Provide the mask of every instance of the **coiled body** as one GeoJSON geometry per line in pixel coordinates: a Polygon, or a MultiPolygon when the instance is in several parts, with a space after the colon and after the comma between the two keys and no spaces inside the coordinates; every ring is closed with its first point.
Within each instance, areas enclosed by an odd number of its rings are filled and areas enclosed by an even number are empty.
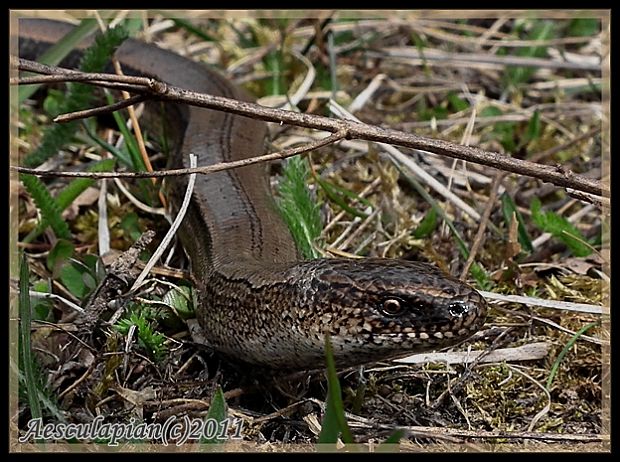
{"type": "MultiPolygon", "coordinates": [[[[245,167],[197,177],[189,209],[180,230],[181,241],[189,257],[199,299],[196,314],[208,343],[218,351],[245,362],[290,369],[309,369],[324,365],[325,334],[330,333],[337,365],[349,366],[407,355],[414,352],[441,348],[461,342],[479,329],[486,315],[486,302],[474,289],[427,264],[392,259],[331,259],[300,261],[294,242],[274,206],[264,164],[245,167]]],[[[217,111],[168,103],[149,104],[148,111],[158,111],[173,144],[172,167],[188,167],[188,153],[197,154],[199,167],[263,154],[267,130],[265,122],[217,111]]],[[[214,70],[165,50],[134,40],[127,40],[115,53],[125,73],[154,77],[171,85],[205,93],[249,101],[249,96],[214,70]]],[[[72,26],[62,23],[40,20],[20,20],[20,55],[31,59],[70,30],[72,26]]],[[[172,205],[181,203],[187,180],[181,177],[169,186],[172,205]]]]}

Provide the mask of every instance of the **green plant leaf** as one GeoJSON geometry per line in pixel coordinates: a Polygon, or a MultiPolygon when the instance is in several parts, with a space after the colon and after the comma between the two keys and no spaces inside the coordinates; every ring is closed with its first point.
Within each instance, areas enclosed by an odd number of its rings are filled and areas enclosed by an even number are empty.
{"type": "Polygon", "coordinates": [[[60,90],[51,88],[49,89],[47,94],[43,101],[43,109],[47,115],[51,118],[53,118],[61,114],[63,101],[65,97],[65,92],[60,90]]]}
{"type": "Polygon", "coordinates": [[[119,225],[123,230],[129,236],[131,240],[136,241],[140,237],[142,233],[140,229],[138,216],[134,211],[125,215],[122,219],[119,225]]]}
{"type": "Polygon", "coordinates": [[[320,444],[336,444],[339,434],[345,444],[353,444],[354,440],[346,421],[346,417],[342,400],[342,393],[339,380],[337,375],[331,342],[329,335],[325,336],[325,349],[327,368],[328,392],[325,414],[322,423],[322,427],[318,442],[320,444]]]}
{"type": "Polygon", "coordinates": [[[48,254],[47,259],[47,267],[52,273],[52,277],[55,279],[59,277],[62,266],[73,256],[74,250],[74,245],[70,241],[63,239],[59,239],[55,244],[48,254]]]}
{"type": "Polygon", "coordinates": [[[195,35],[203,41],[210,42],[218,42],[218,40],[205,32],[200,28],[195,26],[188,21],[184,19],[178,18],[171,18],[177,27],[184,29],[188,32],[195,35]]]}
{"type": "Polygon", "coordinates": [[[340,195],[358,200],[362,204],[366,206],[371,206],[370,202],[357,194],[344,188],[323,180],[317,176],[314,178],[317,183],[324,191],[331,201],[338,205],[338,206],[352,215],[362,218],[367,218],[368,214],[358,210],[348,205],[340,195]]]}
{"type": "Polygon", "coordinates": [[[405,431],[402,429],[397,429],[381,444],[398,444],[405,434],[405,431]]]}
{"type": "Polygon", "coordinates": [[[396,452],[399,448],[400,440],[404,437],[405,433],[404,429],[396,429],[386,440],[379,444],[376,450],[378,452],[396,452]]]}
{"type": "Polygon", "coordinates": [[[60,270],[60,280],[65,287],[76,297],[82,301],[95,286],[91,283],[90,289],[85,281],[84,276],[89,274],[80,267],[69,261],[62,266],[60,270]]]}
{"type": "Polygon", "coordinates": [[[213,395],[206,418],[208,422],[209,419],[218,423],[218,431],[213,438],[207,438],[204,434],[199,441],[204,444],[221,444],[225,442],[227,438],[216,438],[219,434],[219,430],[224,424],[224,423],[228,418],[228,410],[223,391],[219,385],[218,385],[213,395]]]}
{"type": "Polygon", "coordinates": [[[505,222],[509,226],[514,213],[518,223],[518,239],[522,249],[529,253],[533,252],[533,246],[522,215],[517,208],[516,205],[510,195],[505,192],[500,197],[502,206],[502,210],[505,222]]]}
{"type": "Polygon", "coordinates": [[[455,112],[460,112],[465,110],[469,108],[470,104],[465,100],[459,97],[456,93],[451,91],[447,94],[447,98],[449,102],[454,109],[455,112]]]}
{"type": "Polygon", "coordinates": [[[436,209],[431,207],[427,212],[424,217],[413,232],[413,237],[417,239],[421,239],[429,236],[436,228],[438,224],[437,215],[436,209]]]}
{"type": "Polygon", "coordinates": [[[568,36],[576,36],[580,37],[589,36],[595,36],[600,33],[601,29],[601,23],[599,19],[595,18],[575,18],[571,20],[567,29],[568,36]]]}
{"type": "Polygon", "coordinates": [[[129,316],[118,321],[115,326],[116,330],[123,335],[127,335],[132,326],[135,326],[137,331],[138,344],[152,356],[155,360],[159,361],[166,355],[167,349],[165,343],[165,336],[154,329],[153,324],[156,319],[166,315],[164,311],[152,309],[147,306],[133,305],[129,316]]]}
{"type": "Polygon", "coordinates": [[[535,110],[531,118],[529,119],[527,128],[525,134],[521,143],[521,146],[525,146],[531,142],[538,139],[540,136],[541,131],[540,112],[537,110],[535,110]]]}
{"type": "Polygon", "coordinates": [[[192,291],[190,287],[186,286],[178,286],[168,291],[162,298],[162,302],[172,307],[179,316],[183,319],[187,319],[196,315],[191,304],[192,296],[192,291]]]}
{"type": "Polygon", "coordinates": [[[586,244],[587,240],[585,238],[574,225],[570,223],[567,219],[551,211],[545,212],[541,211],[541,203],[538,198],[534,198],[531,205],[532,218],[537,227],[543,231],[547,232],[559,239],[569,248],[573,255],[580,257],[588,256],[592,251],[591,247],[586,244]]]}
{"type": "Polygon", "coordinates": [[[299,250],[306,259],[314,259],[320,256],[319,252],[314,247],[321,234],[322,228],[322,221],[320,215],[319,207],[307,186],[310,174],[307,159],[301,156],[297,156],[288,160],[283,170],[283,177],[278,187],[278,198],[277,203],[281,216],[287,224],[299,250]]]}
{"type": "MultiPolygon", "coordinates": [[[[73,180],[58,193],[55,199],[54,199],[60,211],[64,211],[81,193],[89,187],[95,184],[95,180],[87,178],[78,178],[73,180]]],[[[96,163],[87,170],[93,172],[104,171],[111,171],[115,163],[115,159],[106,159],[96,163]]],[[[47,219],[43,218],[38,226],[24,238],[23,242],[31,242],[45,230],[49,224],[47,219]]]]}
{"type": "MultiPolygon", "coordinates": [[[[51,300],[43,298],[37,298],[31,297],[30,301],[32,309],[33,316],[35,320],[42,321],[48,320],[49,315],[54,306],[53,302],[51,300]]],[[[48,280],[41,280],[33,283],[33,290],[37,292],[46,293],[51,293],[51,288],[48,280]]]]}
{"type": "Polygon", "coordinates": [[[23,184],[35,203],[42,216],[42,219],[49,223],[58,239],[70,239],[71,235],[69,228],[67,224],[62,217],[60,208],[47,189],[44,183],[37,176],[26,174],[20,174],[20,179],[23,184]]]}
{"type": "Polygon", "coordinates": [[[110,153],[124,165],[130,168],[134,168],[133,162],[131,157],[126,149],[126,145],[122,145],[124,149],[119,149],[101,139],[89,122],[89,119],[82,122],[87,135],[84,139],[91,145],[100,147],[110,153]]]}
{"type": "Polygon", "coordinates": [[[493,286],[493,284],[489,276],[485,270],[479,263],[474,261],[470,268],[470,273],[474,278],[481,289],[487,290],[493,286]]]}

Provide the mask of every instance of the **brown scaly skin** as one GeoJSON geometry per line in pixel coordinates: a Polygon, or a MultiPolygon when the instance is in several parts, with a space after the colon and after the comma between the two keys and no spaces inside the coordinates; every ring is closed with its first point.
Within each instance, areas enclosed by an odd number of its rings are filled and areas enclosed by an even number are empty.
{"type": "MultiPolygon", "coordinates": [[[[474,289],[427,264],[388,259],[334,259],[300,262],[294,242],[274,206],[264,165],[253,165],[210,175],[198,175],[187,214],[179,231],[180,238],[191,261],[192,272],[199,298],[196,313],[207,343],[217,350],[238,360],[271,367],[302,370],[321,367],[324,363],[324,335],[330,332],[336,363],[340,366],[349,366],[404,356],[416,352],[447,347],[467,339],[484,323],[487,303],[474,289]]],[[[188,167],[188,153],[197,154],[199,166],[240,159],[262,154],[267,130],[265,122],[211,110],[167,103],[147,105],[147,120],[164,120],[167,135],[174,145],[170,167],[188,167]]],[[[115,54],[126,74],[150,76],[176,86],[200,92],[248,101],[250,97],[217,72],[173,53],[135,40],[127,40],[115,54]]],[[[20,56],[32,59],[72,29],[70,25],[46,20],[20,20],[20,56]]],[[[169,181],[170,201],[174,211],[181,203],[187,184],[187,177],[169,181]]],[[[79,52],[72,55],[73,63],[79,52]]]]}
{"type": "Polygon", "coordinates": [[[254,278],[245,276],[237,278],[214,273],[208,279],[199,308],[198,314],[213,346],[220,351],[252,363],[288,369],[318,369],[325,363],[323,350],[325,333],[330,334],[337,366],[352,366],[455,345],[467,339],[481,327],[486,315],[486,302],[477,292],[461,282],[445,275],[432,265],[417,262],[369,258],[363,260],[341,259],[326,259],[303,262],[277,269],[266,278],[263,271],[254,278]],[[234,335],[230,335],[229,325],[239,326],[234,335]],[[241,306],[254,308],[250,310],[239,310],[241,306]]]}

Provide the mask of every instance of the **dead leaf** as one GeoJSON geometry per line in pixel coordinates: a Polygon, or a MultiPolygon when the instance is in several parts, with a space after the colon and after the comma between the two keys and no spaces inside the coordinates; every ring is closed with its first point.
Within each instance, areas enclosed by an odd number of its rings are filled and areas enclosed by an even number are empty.
{"type": "Polygon", "coordinates": [[[67,220],[71,220],[79,215],[79,206],[89,206],[94,204],[98,199],[100,193],[99,189],[92,187],[87,187],[81,194],[75,198],[71,204],[63,213],[63,217],[67,220]]]}

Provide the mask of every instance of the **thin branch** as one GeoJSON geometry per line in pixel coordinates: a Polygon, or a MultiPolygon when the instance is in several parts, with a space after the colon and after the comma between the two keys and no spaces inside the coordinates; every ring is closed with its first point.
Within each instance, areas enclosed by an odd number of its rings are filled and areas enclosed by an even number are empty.
{"type": "Polygon", "coordinates": [[[568,195],[581,201],[589,203],[594,205],[600,209],[604,207],[610,208],[610,198],[586,193],[568,188],[566,191],[568,195]]]}
{"type": "MultiPolygon", "coordinates": [[[[559,186],[599,195],[607,195],[611,192],[609,186],[598,180],[579,175],[558,165],[553,167],[511,157],[507,155],[436,139],[427,138],[391,129],[386,129],[359,122],[336,120],[331,118],[265,107],[252,103],[216,96],[198,93],[164,84],[153,79],[145,79],[149,84],[143,88],[158,99],[223,111],[277,123],[284,123],[333,132],[346,130],[348,140],[354,138],[397,145],[468,161],[506,171],[536,178],[559,186]]],[[[114,82],[122,76],[99,74],[99,79],[110,77],[114,82]]],[[[59,73],[67,73],[66,69],[45,66],[48,70],[59,69],[59,73]]],[[[154,173],[149,175],[158,176],[163,172],[154,173]]],[[[124,76],[124,78],[141,78],[124,76]]]]}
{"type": "MultiPolygon", "coordinates": [[[[48,81],[58,82],[67,81],[90,82],[96,80],[125,83],[142,86],[146,88],[155,88],[167,85],[152,78],[135,76],[129,76],[105,73],[90,73],[54,66],[42,64],[37,62],[11,56],[11,64],[21,71],[27,71],[50,76],[45,78],[48,81]]],[[[11,79],[11,84],[14,84],[16,79],[11,79]]]]}
{"type": "Polygon", "coordinates": [[[151,78],[135,76],[129,76],[104,73],[89,73],[53,66],[42,64],[37,62],[11,56],[10,58],[11,66],[16,68],[21,71],[32,72],[45,75],[41,76],[34,76],[10,78],[10,85],[16,85],[46,83],[69,82],[81,82],[104,87],[149,94],[164,93],[167,85],[163,82],[151,78]]]}
{"type": "Polygon", "coordinates": [[[491,186],[490,198],[489,198],[479,224],[477,232],[470,250],[468,258],[463,268],[460,278],[461,280],[465,280],[470,268],[474,261],[480,248],[481,248],[484,238],[484,234],[492,211],[494,207],[498,192],[499,186],[504,176],[504,173],[498,171],[491,186]]]}
{"type": "Polygon", "coordinates": [[[44,326],[53,330],[62,332],[66,334],[81,345],[84,348],[96,354],[99,351],[87,343],[78,336],[73,333],[73,332],[77,331],[77,327],[73,324],[69,323],[53,323],[48,321],[40,320],[33,320],[33,325],[39,328],[39,325],[44,326]]]}
{"type": "Polygon", "coordinates": [[[61,74],[61,75],[38,76],[26,77],[10,78],[10,84],[13,85],[39,84],[44,83],[67,82],[79,82],[86,83],[106,88],[129,91],[141,94],[149,94],[150,92],[146,90],[144,85],[137,84],[136,85],[118,82],[112,82],[104,80],[90,79],[84,79],[82,75],[61,74]]]}
{"type": "Polygon", "coordinates": [[[150,172],[79,172],[57,171],[46,171],[18,166],[10,166],[11,169],[20,173],[30,174],[45,177],[80,177],[96,179],[107,178],[145,178],[158,177],[181,176],[195,173],[200,174],[206,174],[245,166],[257,163],[291,157],[298,154],[316,149],[340,140],[346,138],[346,130],[342,130],[322,139],[306,145],[274,153],[242,159],[236,161],[224,162],[202,167],[190,168],[174,169],[150,172]]]}
{"type": "Polygon", "coordinates": [[[60,115],[53,119],[54,122],[59,123],[66,123],[78,119],[86,118],[98,115],[100,114],[113,112],[129,106],[141,103],[150,98],[146,95],[139,94],[112,104],[88,109],[60,115]]]}

